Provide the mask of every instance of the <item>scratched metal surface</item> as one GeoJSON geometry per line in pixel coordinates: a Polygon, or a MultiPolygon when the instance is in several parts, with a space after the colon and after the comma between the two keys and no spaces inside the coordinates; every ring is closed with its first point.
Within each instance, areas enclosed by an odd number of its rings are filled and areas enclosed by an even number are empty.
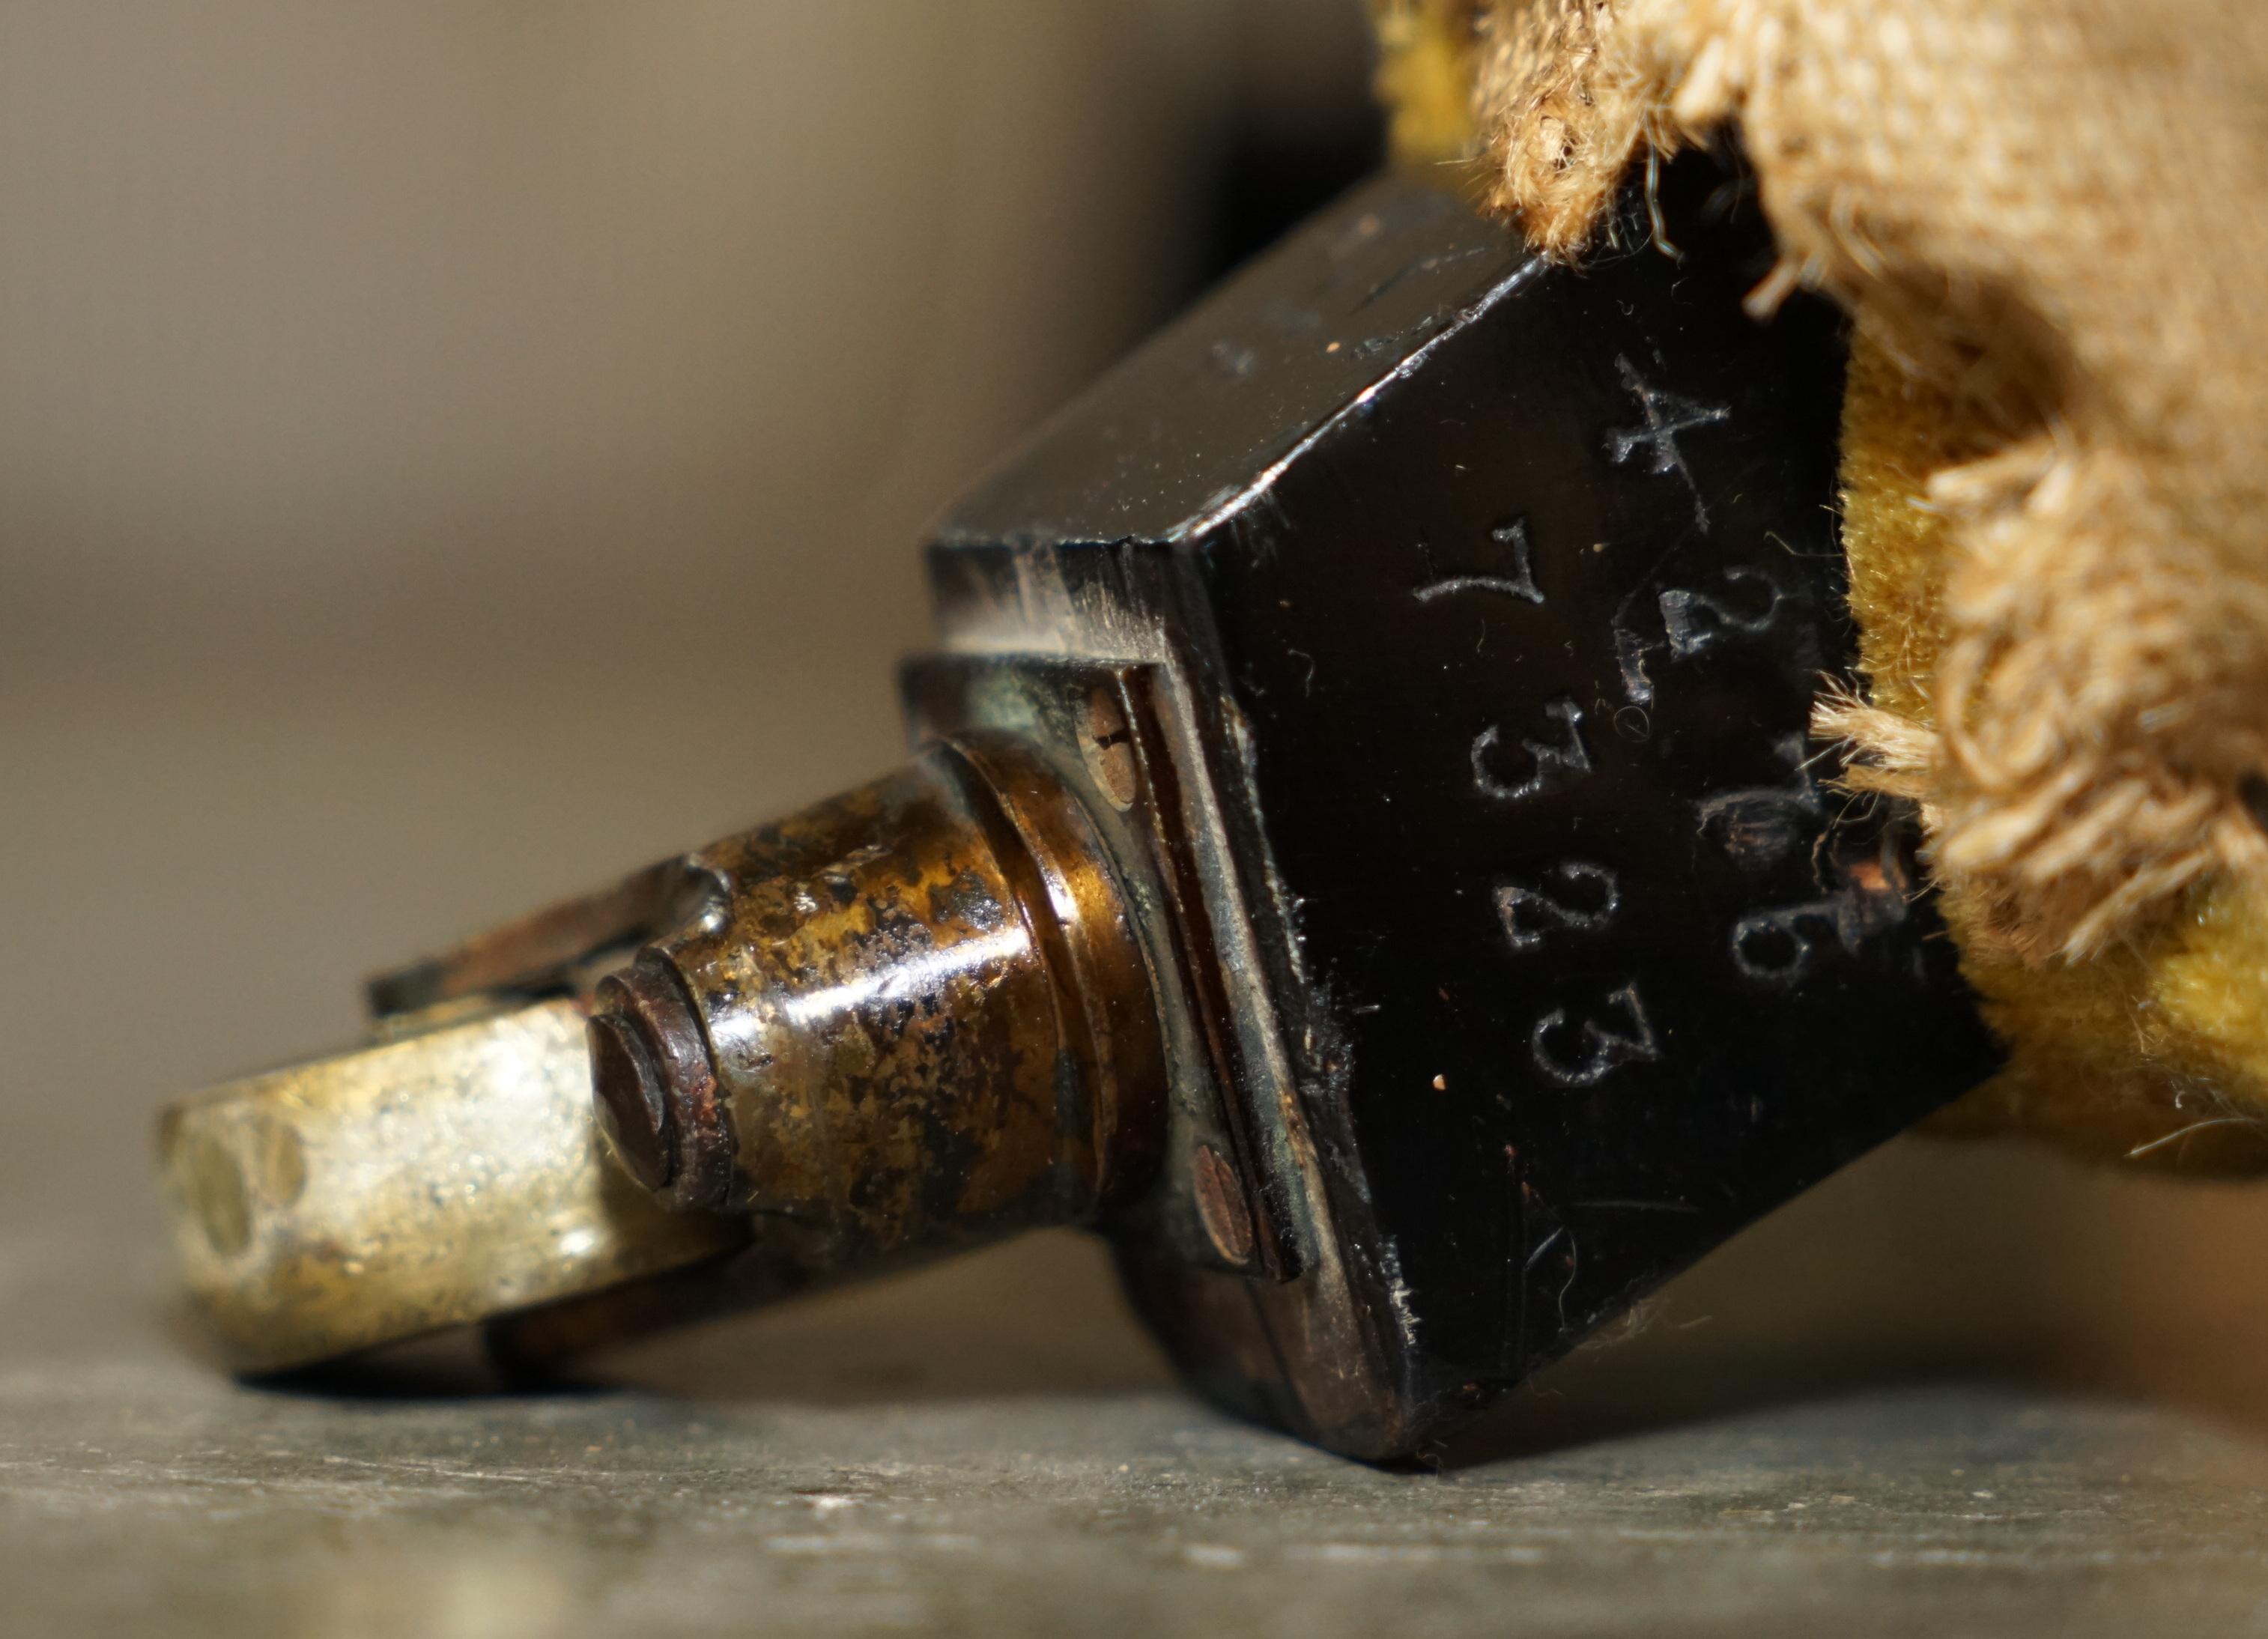
{"type": "Polygon", "coordinates": [[[1440,1472],[1378,1472],[1229,1422],[1175,1392],[1112,1308],[1083,1243],[1044,1240],[939,1277],[755,1322],[630,1372],[648,1386],[515,1399],[280,1393],[232,1386],[165,1331],[169,1272],[123,1246],[17,1233],[4,1244],[11,1321],[0,1343],[0,1613],[14,1637],[159,1628],[181,1635],[805,1634],[1467,1633],[2106,1634],[2251,1631],[2268,1623],[2268,1450],[2168,1411],[1990,1387],[1853,1387],[1683,1409],[1513,1421],[1483,1459],[1440,1472]],[[1021,1310],[998,1302],[1003,1283],[1041,1300],[1021,1310]]]}

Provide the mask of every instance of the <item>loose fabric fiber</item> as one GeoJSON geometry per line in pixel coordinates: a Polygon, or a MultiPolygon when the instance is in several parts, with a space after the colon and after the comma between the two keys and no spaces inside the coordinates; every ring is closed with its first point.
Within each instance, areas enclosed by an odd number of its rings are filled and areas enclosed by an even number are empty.
{"type": "Polygon", "coordinates": [[[2046,1131],[2095,1152],[2223,1170],[2268,1166],[2257,1117],[2268,1111],[2268,4],[2257,0],[1378,0],[1387,92],[1406,111],[1421,86],[1434,113],[1396,123],[1403,151],[1424,159],[1476,153],[1486,196],[1550,254],[1578,259],[1604,227],[1612,193],[1649,158],[1737,137],[1782,257],[1751,303],[1761,318],[1796,287],[1823,289],[1853,313],[1858,337],[1845,432],[1845,524],[1865,673],[1823,702],[1819,726],[1853,749],[1852,784],[1917,799],[1966,965],[2016,1056],[2010,1073],[1955,1119],[2046,1131]],[[1462,66],[1473,122],[1456,133],[1439,115],[1445,61],[1462,66]]]}

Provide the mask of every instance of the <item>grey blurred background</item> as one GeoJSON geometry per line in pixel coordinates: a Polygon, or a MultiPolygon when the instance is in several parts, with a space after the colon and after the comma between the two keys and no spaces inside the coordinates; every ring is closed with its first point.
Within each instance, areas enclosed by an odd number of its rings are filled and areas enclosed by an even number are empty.
{"type": "MultiPolygon", "coordinates": [[[[839,0],[828,5],[689,0],[0,0],[0,1377],[177,1356],[148,1159],[151,1112],[171,1095],[355,1036],[359,978],[507,915],[830,791],[899,755],[891,662],[924,639],[919,527],[990,456],[1217,273],[1375,158],[1359,0],[839,0]]],[[[2172,1396],[2245,1419],[2268,1411],[2268,1200],[2090,1175],[2014,1146],[1954,1150],[1907,1140],[1767,1223],[1680,1282],[1635,1341],[1586,1353],[1557,1375],[1558,1391],[1697,1410],[1881,1374],[1992,1369],[2172,1396]]],[[[622,1370],[686,1393],[843,1399],[1156,1384],[1163,1369],[1120,1310],[1097,1249],[1062,1236],[641,1352],[622,1370]]]]}

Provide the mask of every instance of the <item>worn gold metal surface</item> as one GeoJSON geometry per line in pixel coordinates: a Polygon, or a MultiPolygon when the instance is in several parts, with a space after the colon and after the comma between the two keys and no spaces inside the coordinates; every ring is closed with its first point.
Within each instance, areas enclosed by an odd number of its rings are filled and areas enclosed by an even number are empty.
{"type": "Polygon", "coordinates": [[[161,1164],[173,1231],[191,1292],[239,1370],[276,1370],[582,1294],[690,1263],[740,1244],[747,1229],[734,1220],[664,1212],[605,1158],[593,1126],[582,1005],[565,998],[460,1018],[360,1051],[213,1088],[168,1110],[159,1130],[161,1164]]]}
{"type": "Polygon", "coordinates": [[[506,1348],[531,1360],[1025,1227],[1089,1221],[1147,1176],[1158,1149],[1163,1068],[1152,978],[1099,841],[1063,784],[1018,747],[979,738],[797,816],[522,919],[375,984],[377,1045],[213,1089],[173,1107],[160,1126],[161,1163],[188,1286],[239,1370],[286,1369],[464,1323],[512,1318],[506,1348]],[[580,997],[509,1000],[564,983],[608,960],[594,1015],[580,997]],[[669,1067],[668,1106],[637,1128],[641,1074],[659,1059],[669,1067]]]}
{"type": "MultiPolygon", "coordinates": [[[[490,1341],[509,1362],[539,1369],[621,1340],[1038,1225],[1101,1222],[1157,1176],[1166,1075],[1156,983],[1092,814],[1057,773],[1020,744],[982,730],[954,735],[898,772],[682,859],[668,897],[674,925],[598,985],[590,1030],[599,1121],[629,1172],[674,1207],[706,1205],[749,1216],[751,1239],[739,1253],[521,1311],[490,1329],[490,1341]]],[[[1130,755],[1093,792],[1113,807],[1134,798],[1143,776],[1130,755]]],[[[1125,713],[1089,707],[1082,719],[1104,755],[1128,733],[1125,713]]]]}
{"type": "Polygon", "coordinates": [[[982,737],[937,748],[902,772],[690,857],[688,875],[711,884],[710,900],[599,987],[592,1031],[602,1119],[634,1173],[671,1203],[756,1214],[768,1247],[799,1237],[814,1276],[1040,1224],[1085,1222],[1144,1178],[1157,1149],[1163,1065],[1152,980],[1099,839],[1061,782],[1018,746],[982,737]]]}

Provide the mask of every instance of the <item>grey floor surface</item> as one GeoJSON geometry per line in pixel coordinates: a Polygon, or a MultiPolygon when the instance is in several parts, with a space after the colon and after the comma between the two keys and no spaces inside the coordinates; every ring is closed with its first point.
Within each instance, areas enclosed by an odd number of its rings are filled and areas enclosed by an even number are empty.
{"type": "Polygon", "coordinates": [[[1064,1238],[973,1264],[967,1293],[1020,1281],[1053,1297],[1021,1322],[968,1324],[954,1279],[830,1301],[631,1361],[632,1386],[515,1399],[376,1391],[363,1380],[290,1392],[236,1387],[205,1366],[170,1317],[163,1263],[115,1248],[16,1239],[0,1250],[9,1320],[0,1353],[0,1628],[11,1635],[151,1631],[195,1635],[883,1634],[2217,1634],[2268,1629],[2268,1448],[2166,1410],[2000,1387],[1909,1384],[1696,1402],[1666,1421],[1547,1393],[1495,1432],[1495,1454],[1435,1473],[1356,1466],[1216,1416],[1176,1392],[1094,1281],[1089,1249],[1064,1238]]]}

